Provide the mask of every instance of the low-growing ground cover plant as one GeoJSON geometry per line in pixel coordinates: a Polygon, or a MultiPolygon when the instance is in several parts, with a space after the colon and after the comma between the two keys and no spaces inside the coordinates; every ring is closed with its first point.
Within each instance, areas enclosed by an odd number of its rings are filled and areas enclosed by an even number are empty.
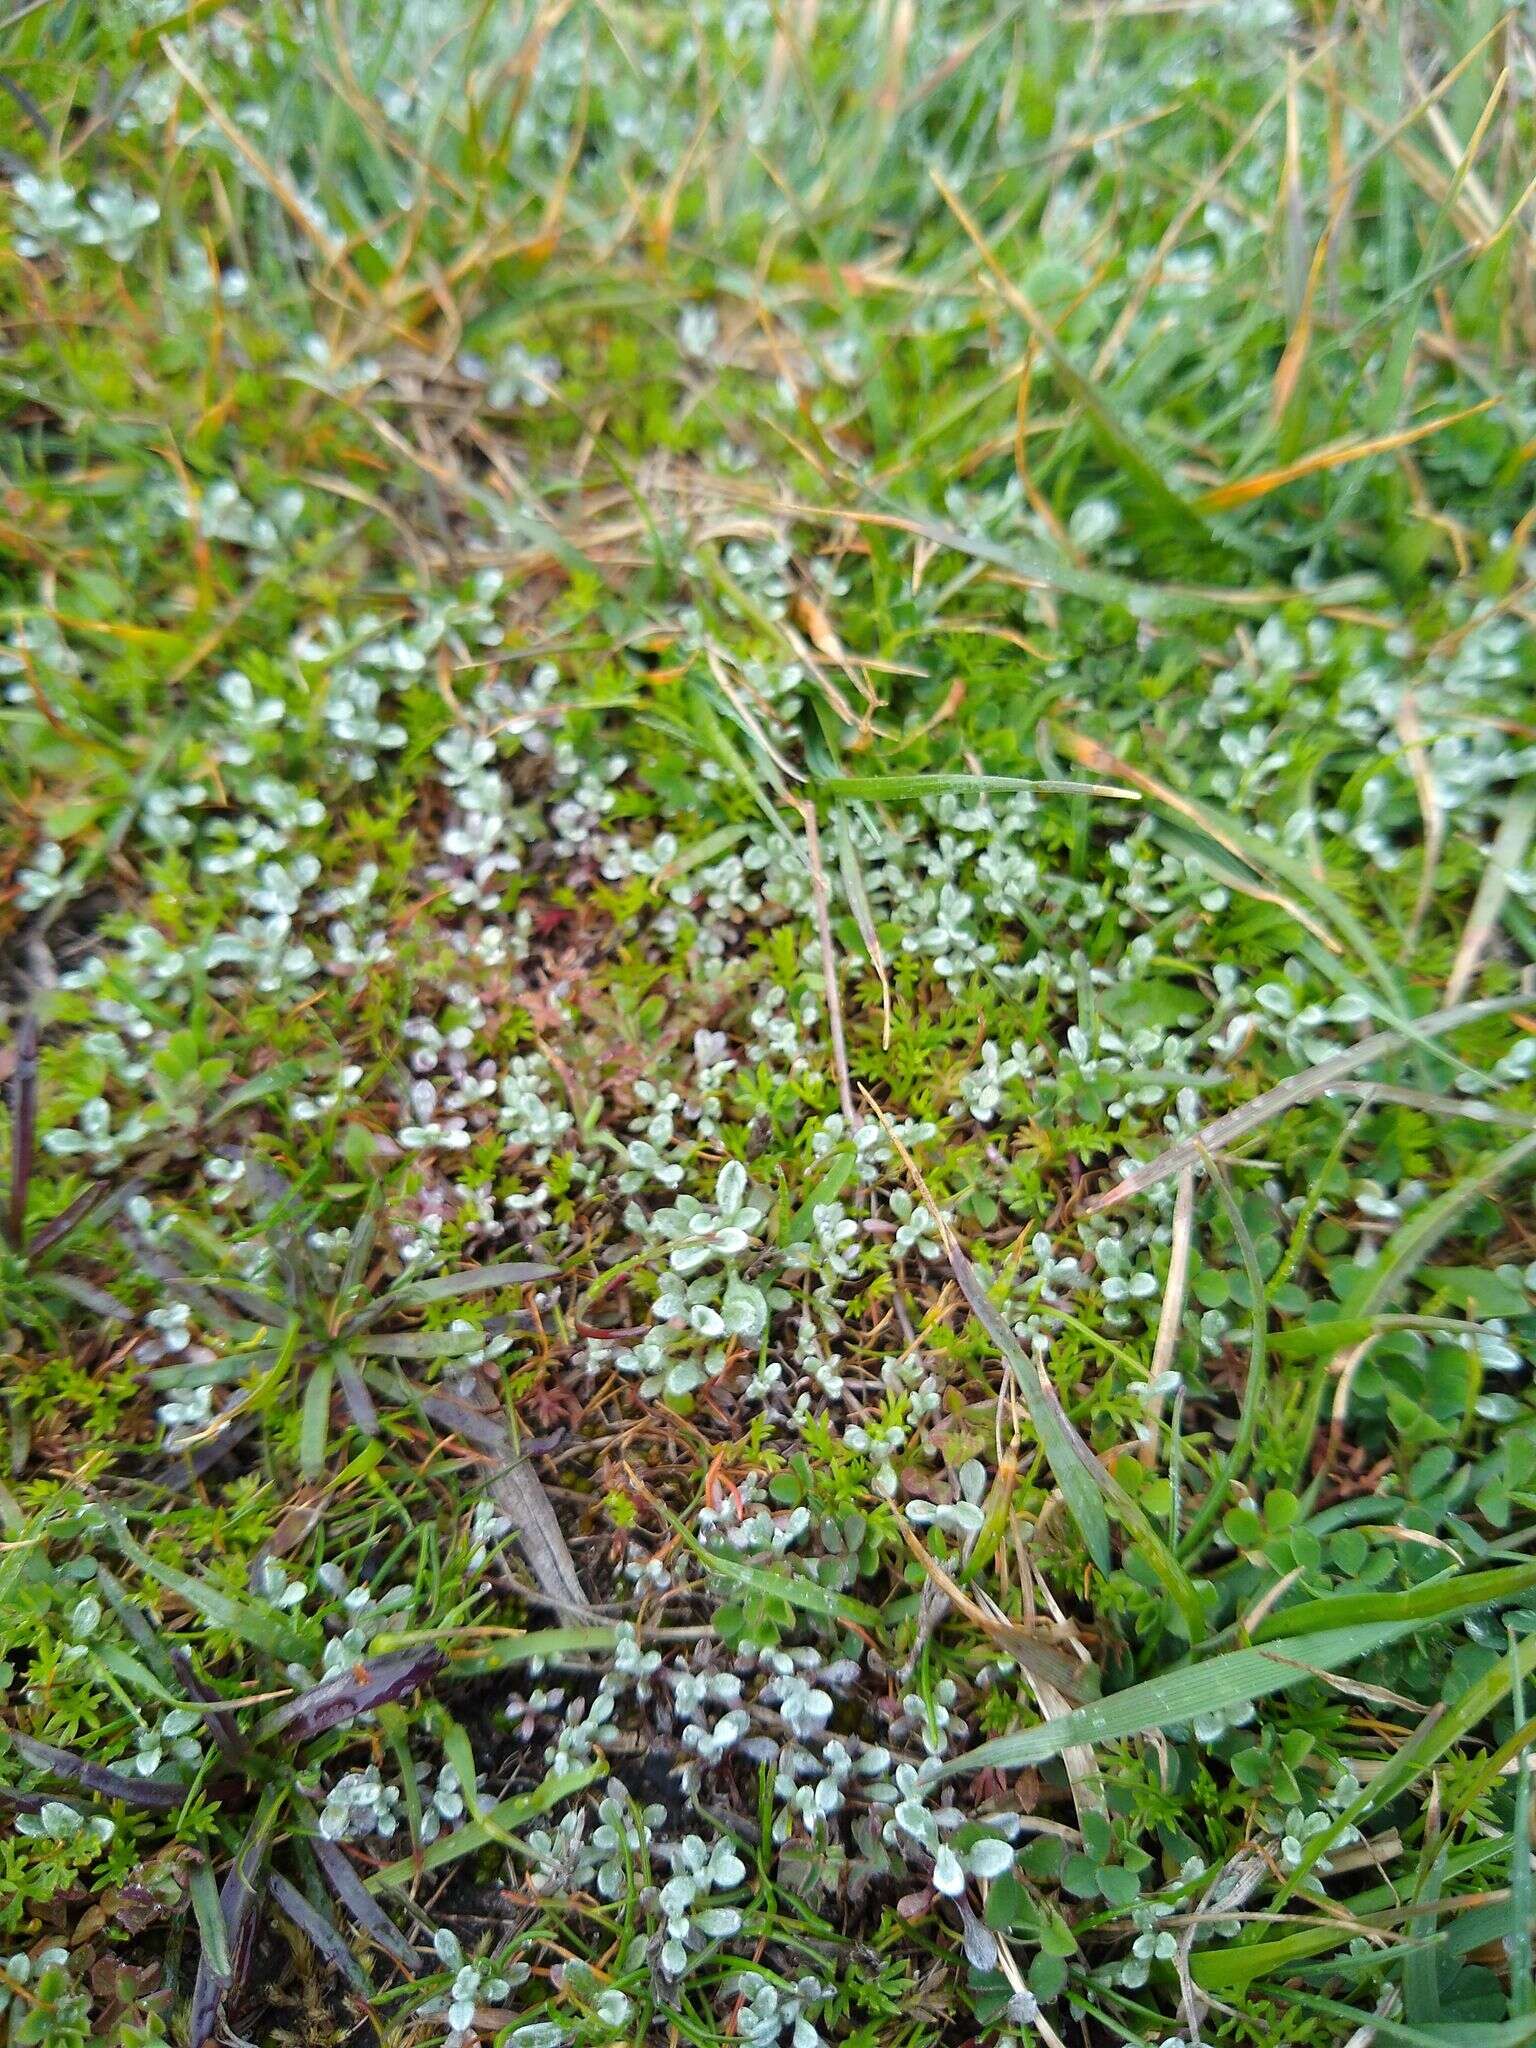
{"type": "Polygon", "coordinates": [[[1,22],[0,1075],[0,1393],[0,2042],[39,2044],[993,2044],[1244,2048],[1536,2042],[1529,1755],[1536,1644],[1536,865],[1531,26],[1481,5],[577,4],[33,5],[1,22]]]}

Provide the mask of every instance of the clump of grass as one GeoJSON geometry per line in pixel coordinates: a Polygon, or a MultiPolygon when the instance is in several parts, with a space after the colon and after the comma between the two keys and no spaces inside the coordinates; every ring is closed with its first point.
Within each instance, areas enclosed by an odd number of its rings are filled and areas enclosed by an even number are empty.
{"type": "Polygon", "coordinates": [[[1403,5],[1390,24],[1302,9],[933,6],[154,9],[12,10],[0,286],[9,459],[0,516],[4,1473],[0,2038],[22,2042],[699,2043],[1202,2042],[1533,2040],[1527,1694],[1535,1653],[1536,1257],[1522,1200],[1536,1120],[1529,195],[1531,43],[1516,18],[1403,5]]]}

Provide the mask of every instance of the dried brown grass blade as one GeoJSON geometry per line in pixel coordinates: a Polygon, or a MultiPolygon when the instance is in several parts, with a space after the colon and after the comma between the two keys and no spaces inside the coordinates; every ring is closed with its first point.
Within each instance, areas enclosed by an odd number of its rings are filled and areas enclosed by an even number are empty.
{"type": "Polygon", "coordinates": [[[1080,1703],[1089,1693],[1082,1680],[1085,1667],[1043,1638],[1040,1633],[1010,1619],[989,1602],[978,1600],[959,1585],[902,1516],[897,1522],[907,1546],[930,1580],[960,1612],[995,1643],[1003,1654],[1017,1662],[1033,1679],[1040,1679],[1066,1698],[1069,1705],[1080,1703]]]}
{"type": "Polygon", "coordinates": [[[1482,413],[1499,403],[1498,397],[1489,397],[1469,406],[1407,428],[1358,441],[1335,443],[1312,451],[1287,464],[1249,478],[1232,481],[1202,494],[1196,502],[1201,511],[1216,512],[1249,504],[1297,480],[1408,446],[1482,413]]]}
{"type": "MultiPolygon", "coordinates": [[[[1145,796],[1161,804],[1208,837],[1247,870],[1251,865],[1249,853],[1235,836],[1224,829],[1220,819],[1149,774],[1126,761],[1086,735],[1062,727],[1057,734],[1062,745],[1073,759],[1096,774],[1113,775],[1127,782],[1145,796]]],[[[1246,880],[1241,873],[1222,878],[1258,900],[1268,901],[1284,911],[1335,954],[1343,950],[1334,934],[1291,896],[1253,880],[1246,880]]]]}
{"type": "Polygon", "coordinates": [[[1156,1460],[1157,1434],[1164,1400],[1157,1384],[1170,1369],[1175,1354],[1187,1290],[1193,1235],[1194,1169],[1188,1167],[1180,1171],[1173,1218],[1169,1266],[1165,1282],[1149,1377],[1153,1384],[1145,1419],[1149,1434],[1142,1447],[1141,1462],[1149,1467],[1156,1460]]]}
{"type": "Polygon", "coordinates": [[[888,968],[844,810],[836,805],[833,810],[833,823],[837,841],[840,871],[845,894],[881,990],[882,1012],[882,1049],[889,1049],[892,1029],[892,1001],[888,968]]]}
{"type": "MultiPolygon", "coordinates": [[[[1407,1040],[1409,1033],[1390,1026],[1280,1083],[1245,1104],[1205,1125],[1199,1132],[1169,1148],[1087,1202],[1080,1213],[1090,1215],[1115,1207],[1198,1163],[1203,1152],[1219,1154],[1292,1107],[1311,1100],[1407,1040]]],[[[1530,998],[1519,995],[1450,1007],[1416,1022],[1414,1032],[1419,1037],[1437,1037],[1472,1022],[1519,1007],[1530,998]]]]}
{"type": "Polygon", "coordinates": [[[1309,267],[1295,321],[1275,373],[1271,395],[1271,420],[1277,423],[1283,419],[1293,397],[1310,348],[1313,330],[1316,294],[1326,270],[1333,239],[1350,203],[1351,193],[1341,197],[1318,242],[1309,267]]]}
{"type": "Polygon", "coordinates": [[[1419,883],[1408,927],[1407,940],[1409,947],[1416,943],[1433,896],[1435,880],[1444,841],[1444,814],[1431,775],[1416,698],[1411,690],[1405,696],[1398,716],[1398,729],[1420,809],[1423,832],[1423,849],[1419,883]]]}
{"type": "Polygon", "coordinates": [[[857,1131],[864,1121],[854,1100],[848,1066],[836,953],[830,921],[828,884],[822,857],[814,800],[796,799],[794,804],[802,819],[812,888],[813,908],[828,1011],[829,1032],[840,1105],[848,1131],[857,1131]]]}
{"type": "Polygon", "coordinates": [[[428,1416],[503,1459],[486,1488],[497,1509],[508,1519],[539,1590],[557,1611],[586,1617],[592,1611],[547,1493],[529,1461],[517,1453],[503,1419],[491,1409],[431,1396],[422,1401],[428,1416]]]}
{"type": "Polygon", "coordinates": [[[202,103],[212,120],[256,177],[265,186],[305,238],[311,242],[331,266],[347,279],[361,300],[366,303],[372,298],[346,257],[343,247],[321,226],[294,186],[261,155],[187,60],[172,37],[160,37],[161,54],[202,103]]]}
{"type": "Polygon", "coordinates": [[[537,1584],[558,1611],[586,1616],[592,1609],[578,1578],[572,1557],[541,1481],[527,1460],[520,1457],[500,1471],[489,1483],[489,1493],[498,1508],[510,1521],[537,1584]]]}
{"type": "Polygon", "coordinates": [[[1445,989],[1446,1006],[1457,1004],[1474,976],[1488,942],[1498,922],[1512,872],[1520,868],[1536,825],[1536,789],[1528,788],[1512,797],[1499,827],[1445,989]]]}

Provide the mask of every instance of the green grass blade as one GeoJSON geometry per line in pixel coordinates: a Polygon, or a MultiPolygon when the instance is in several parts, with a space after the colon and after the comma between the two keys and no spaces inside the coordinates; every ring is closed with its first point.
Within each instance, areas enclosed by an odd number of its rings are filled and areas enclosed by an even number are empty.
{"type": "Polygon", "coordinates": [[[968,210],[937,169],[930,168],[930,177],[972,241],[1005,300],[1027,326],[1063,392],[1080,409],[1106,453],[1139,488],[1149,506],[1173,528],[1213,551],[1217,544],[1213,532],[1199,510],[1169,483],[1170,458],[1143,445],[1140,434],[1123,420],[1093,378],[1083,373],[1058,335],[998,261],[968,210]]]}
{"type": "Polygon", "coordinates": [[[437,1839],[423,1851],[419,1865],[413,1857],[400,1858],[381,1867],[366,1879],[369,1892],[408,1884],[420,1873],[430,1874],[496,1843],[501,1843],[519,1827],[549,1811],[608,1773],[608,1765],[595,1761],[563,1776],[549,1776],[534,1790],[505,1799],[486,1811],[483,1817],[437,1839]]]}
{"type": "Polygon", "coordinates": [[[1536,1587],[1536,1561],[1479,1572],[1453,1574],[1404,1591],[1332,1595],[1302,1602],[1266,1615],[1253,1631],[1253,1642],[1261,1644],[1289,1634],[1381,1622],[1417,1623],[1459,1616],[1510,1599],[1536,1587]]]}
{"type": "MultiPolygon", "coordinates": [[[[1202,1149],[1219,1154],[1263,1127],[1275,1117],[1326,1092],[1329,1087],[1405,1043],[1414,1034],[1402,1026],[1390,1026],[1270,1088],[1247,1103],[1203,1126],[1197,1133],[1159,1153],[1153,1160],[1136,1168],[1085,1204],[1082,1213],[1093,1214],[1117,1205],[1187,1168],[1198,1164],[1202,1149]]],[[[1517,995],[1462,1005],[1417,1021],[1417,1035],[1435,1039],[1469,1023],[1529,1005],[1529,997],[1517,995]]]]}
{"type": "Polygon", "coordinates": [[[309,1374],[304,1393],[300,1419],[299,1446],[299,1465],[302,1476],[308,1481],[317,1478],[325,1467],[335,1366],[332,1359],[326,1358],[318,1362],[309,1374]]]}
{"type": "Polygon", "coordinates": [[[538,1262],[513,1261],[478,1267],[428,1280],[405,1283],[394,1291],[394,1301],[401,1306],[419,1306],[528,1284],[558,1276],[559,1268],[538,1262]]]}
{"type": "Polygon", "coordinates": [[[212,1864],[201,1858],[193,1866],[187,1883],[202,1946],[202,1954],[210,1971],[222,1980],[230,1978],[232,1967],[218,1885],[212,1864]]]}
{"type": "MultiPolygon", "coordinates": [[[[1407,2019],[1415,2025],[1437,2022],[1443,2013],[1440,1992],[1440,1944],[1437,1939],[1414,1944],[1404,1959],[1402,1976],[1404,2013],[1407,2019]]],[[[1415,1894],[1414,1904],[1431,1906],[1437,1902],[1443,1889],[1448,1856],[1442,1839],[1415,1894]]]]}
{"type": "Polygon", "coordinates": [[[1328,1828],[1309,1841],[1300,1866],[1282,1887],[1277,1904],[1292,1896],[1314,1864],[1348,1827],[1355,1827],[1402,1793],[1499,1707],[1516,1682],[1525,1680],[1536,1666],[1536,1637],[1534,1633],[1443,1710],[1433,1709],[1408,1741],[1399,1748],[1356,1800],[1328,1828]]]}
{"type": "Polygon", "coordinates": [[[374,1637],[371,1648],[379,1653],[433,1643],[447,1650],[454,1675],[468,1677],[492,1675],[535,1660],[612,1651],[622,1638],[618,1626],[599,1624],[510,1632],[502,1639],[484,1643],[485,1636],[497,1632],[479,1629],[407,1631],[374,1637]],[[461,1639],[466,1648],[462,1655],[454,1646],[461,1639]]]}
{"type": "MultiPolygon", "coordinates": [[[[1516,1759],[1515,1797],[1510,1859],[1509,1892],[1515,1934],[1508,1947],[1511,2010],[1515,2016],[1526,2020],[1536,2014],[1536,1981],[1533,1977],[1533,1926],[1536,1922],[1536,1877],[1532,1868],[1531,1805],[1531,1757],[1528,1743],[1516,1759]]],[[[1516,1729],[1525,1725],[1524,1673],[1516,1656],[1516,1645],[1512,1636],[1510,1647],[1510,1685],[1516,1729]]]]}
{"type": "Polygon", "coordinates": [[[1270,1646],[1225,1652],[1141,1682],[1022,1733],[992,1739],[944,1766],[943,1776],[986,1769],[1019,1770],[1055,1758],[1066,1747],[1124,1740],[1208,1714],[1236,1708],[1347,1665],[1405,1636],[1413,1623],[1376,1623],[1288,1637],[1270,1646]]]}
{"type": "Polygon", "coordinates": [[[1212,1478],[1204,1504],[1180,1547],[1184,1556],[1196,1557],[1225,1509],[1228,1491],[1246,1465],[1253,1443],[1266,1384],[1267,1338],[1267,1302],[1256,1249],[1243,1215],[1222,1169],[1207,1151],[1202,1161],[1217,1190],[1236,1238],[1248,1283],[1252,1318],[1249,1361],[1236,1434],[1218,1472],[1212,1478]]]}
{"type": "Polygon", "coordinates": [[[1438,1197],[1414,1213],[1394,1233],[1369,1274],[1362,1294],[1345,1305],[1352,1317],[1370,1319],[1385,1310],[1472,1204],[1488,1193],[1536,1151],[1536,1132],[1527,1133],[1460,1179],[1438,1197]]]}
{"type": "Polygon", "coordinates": [[[1017,1341],[988,1296],[973,1266],[947,1230],[945,1236],[950,1262],[970,1309],[1006,1363],[1023,1396],[1047,1461],[1094,1563],[1106,1574],[1112,1565],[1108,1511],[1113,1513],[1173,1600],[1188,1640],[1198,1642],[1208,1633],[1204,1602],[1191,1577],[1133,1497],[1117,1481],[1072,1424],[1048,1375],[1017,1341]]]}
{"type": "Polygon", "coordinates": [[[833,799],[865,799],[879,801],[917,800],[944,794],[975,795],[985,793],[1011,794],[1094,795],[1132,803],[1141,801],[1135,791],[1109,783],[1083,782],[1061,779],[935,771],[904,774],[842,775],[821,777],[813,786],[816,795],[833,799]]]}
{"type": "Polygon", "coordinates": [[[213,1629],[229,1635],[282,1662],[304,1661],[309,1650],[304,1638],[275,1609],[222,1591],[183,1571],[160,1562],[134,1540],[119,1519],[113,1532],[120,1549],[144,1574],[186,1604],[213,1629]]]}
{"type": "Polygon", "coordinates": [[[1044,1370],[1024,1350],[989,1297],[969,1259],[952,1238],[946,1242],[950,1263],[970,1310],[1007,1365],[1022,1394],[1051,1472],[1094,1564],[1106,1576],[1112,1568],[1109,1519],[1102,1499],[1106,1476],[1095,1454],[1074,1428],[1044,1370]]]}
{"type": "MultiPolygon", "coordinates": [[[[1372,2015],[1368,2025],[1382,2043],[1400,2044],[1400,2048],[1528,2048],[1536,2039],[1536,2019],[1518,2018],[1499,2023],[1476,2022],[1415,2025],[1395,2018],[1372,2015]]],[[[1358,2008],[1291,1987],[1275,1987],[1273,1995],[1306,2011],[1331,2019],[1354,2030],[1362,2019],[1358,2008]]]]}
{"type": "Polygon", "coordinates": [[[711,1575],[758,1599],[785,1603],[824,1620],[862,1629],[880,1630],[885,1621],[879,1610],[791,1569],[776,1571],[748,1564],[743,1560],[705,1548],[675,1517],[666,1517],[687,1547],[711,1575]]]}

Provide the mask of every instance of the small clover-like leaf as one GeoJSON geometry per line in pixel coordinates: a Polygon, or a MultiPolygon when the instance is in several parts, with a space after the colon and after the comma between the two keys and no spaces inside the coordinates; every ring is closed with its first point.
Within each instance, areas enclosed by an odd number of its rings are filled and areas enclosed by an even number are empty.
{"type": "Polygon", "coordinates": [[[995,1880],[1011,1869],[1014,1859],[1012,1845],[995,1836],[986,1836],[974,1843],[965,1851],[965,1862],[972,1875],[985,1880],[995,1880]]]}

